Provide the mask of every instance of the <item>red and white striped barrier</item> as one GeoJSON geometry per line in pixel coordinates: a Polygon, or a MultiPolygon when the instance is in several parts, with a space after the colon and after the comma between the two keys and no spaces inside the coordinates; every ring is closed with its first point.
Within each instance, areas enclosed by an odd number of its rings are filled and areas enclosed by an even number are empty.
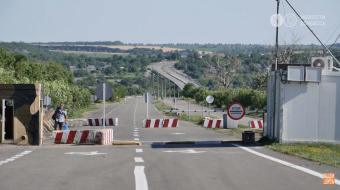
{"type": "Polygon", "coordinates": [[[107,145],[112,143],[113,139],[113,130],[111,129],[104,129],[100,130],[73,130],[57,131],[53,131],[54,143],[59,144],[96,144],[107,145]]]}
{"type": "Polygon", "coordinates": [[[204,119],[202,122],[203,127],[210,128],[216,128],[223,127],[223,120],[221,119],[214,119],[212,120],[208,119],[204,119]]]}
{"type": "Polygon", "coordinates": [[[164,119],[163,122],[163,128],[165,128],[170,127],[168,128],[173,127],[178,127],[178,119],[164,119]]]}
{"type": "Polygon", "coordinates": [[[178,119],[144,119],[143,122],[143,128],[165,128],[178,127],[178,119]]]}
{"type": "MultiPolygon", "coordinates": [[[[103,126],[103,119],[88,119],[88,121],[87,125],[90,126],[103,126]]],[[[105,125],[108,126],[118,126],[118,118],[106,118],[105,121],[105,125]]]]}
{"type": "Polygon", "coordinates": [[[257,129],[262,129],[263,127],[263,120],[253,120],[249,122],[249,127],[257,129]]]}
{"type": "Polygon", "coordinates": [[[163,119],[144,119],[143,122],[143,128],[162,128],[163,126],[163,119]]]}
{"type": "Polygon", "coordinates": [[[96,130],[96,136],[95,138],[98,143],[102,145],[111,145],[113,140],[113,130],[111,129],[99,129],[101,130],[96,130]]]}

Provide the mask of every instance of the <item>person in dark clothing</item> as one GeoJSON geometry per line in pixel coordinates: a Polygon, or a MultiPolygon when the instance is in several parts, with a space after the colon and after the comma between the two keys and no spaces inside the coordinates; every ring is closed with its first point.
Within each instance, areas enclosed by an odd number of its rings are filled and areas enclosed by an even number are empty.
{"type": "Polygon", "coordinates": [[[64,123],[67,124],[67,112],[64,108],[64,104],[62,103],[61,102],[60,107],[58,107],[55,111],[55,121],[54,130],[58,130],[57,129],[59,125],[59,130],[62,130],[64,123]]]}

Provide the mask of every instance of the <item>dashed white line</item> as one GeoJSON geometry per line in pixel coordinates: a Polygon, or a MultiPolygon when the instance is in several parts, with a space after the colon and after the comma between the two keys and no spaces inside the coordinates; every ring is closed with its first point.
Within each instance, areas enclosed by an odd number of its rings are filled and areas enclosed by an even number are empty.
{"type": "Polygon", "coordinates": [[[134,138],[135,141],[139,141],[139,138],[134,138]]]}
{"type": "Polygon", "coordinates": [[[142,153],[144,151],[141,149],[136,149],[136,153],[142,153]]]}
{"type": "Polygon", "coordinates": [[[15,161],[17,159],[32,152],[33,151],[25,151],[23,152],[18,155],[12,156],[14,157],[9,158],[4,161],[0,161],[0,166],[9,162],[15,161]]]}
{"type": "Polygon", "coordinates": [[[138,190],[148,190],[148,186],[146,177],[144,172],[144,168],[146,167],[142,166],[135,166],[134,172],[135,176],[135,189],[138,190]]]}
{"type": "Polygon", "coordinates": [[[141,157],[135,157],[134,160],[135,158],[135,162],[139,163],[144,162],[143,158],[141,157]]]}
{"type": "MultiPolygon", "coordinates": [[[[302,167],[285,161],[260,153],[250,149],[237,144],[233,144],[233,145],[251,153],[259,156],[273,161],[289,167],[291,167],[293,168],[309,174],[320,178],[323,179],[323,174],[317,172],[309,169],[307,168],[302,167]]],[[[336,179],[335,180],[335,184],[340,185],[340,180],[336,179]]]]}

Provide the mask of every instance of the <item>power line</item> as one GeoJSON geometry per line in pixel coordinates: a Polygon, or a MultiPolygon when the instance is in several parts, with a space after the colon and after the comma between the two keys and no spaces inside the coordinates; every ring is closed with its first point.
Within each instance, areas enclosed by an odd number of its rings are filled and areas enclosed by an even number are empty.
{"type": "Polygon", "coordinates": [[[289,0],[285,0],[287,3],[292,9],[300,19],[310,31],[319,42],[328,52],[339,65],[340,65],[339,61],[338,61],[332,53],[321,41],[316,35],[313,31],[309,26],[299,14],[288,1],[289,0]]]}

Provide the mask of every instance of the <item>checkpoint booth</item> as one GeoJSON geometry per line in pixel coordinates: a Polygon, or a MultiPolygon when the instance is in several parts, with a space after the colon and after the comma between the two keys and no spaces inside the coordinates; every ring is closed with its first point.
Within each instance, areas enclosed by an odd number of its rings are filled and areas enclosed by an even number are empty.
{"type": "Polygon", "coordinates": [[[38,145],[42,144],[43,121],[42,106],[43,84],[0,84],[0,144],[38,145]]]}

